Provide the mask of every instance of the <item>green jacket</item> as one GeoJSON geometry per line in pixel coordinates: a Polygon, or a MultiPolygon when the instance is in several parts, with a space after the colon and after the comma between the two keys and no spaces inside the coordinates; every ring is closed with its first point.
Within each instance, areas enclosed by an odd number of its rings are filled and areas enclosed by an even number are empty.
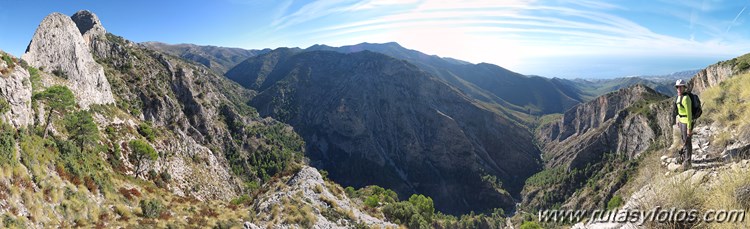
{"type": "Polygon", "coordinates": [[[676,101],[677,109],[679,117],[679,122],[684,123],[686,124],[688,129],[692,129],[693,124],[692,103],[690,96],[682,95],[684,96],[678,96],[676,101]],[[680,97],[682,97],[682,104],[680,104],[680,97]]]}

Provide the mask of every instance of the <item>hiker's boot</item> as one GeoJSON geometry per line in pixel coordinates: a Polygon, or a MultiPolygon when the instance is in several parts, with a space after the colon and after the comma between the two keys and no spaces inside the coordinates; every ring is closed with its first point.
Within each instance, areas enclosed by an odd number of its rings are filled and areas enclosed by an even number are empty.
{"type": "Polygon", "coordinates": [[[692,168],[692,165],[689,159],[682,162],[683,171],[686,171],[692,168]]]}

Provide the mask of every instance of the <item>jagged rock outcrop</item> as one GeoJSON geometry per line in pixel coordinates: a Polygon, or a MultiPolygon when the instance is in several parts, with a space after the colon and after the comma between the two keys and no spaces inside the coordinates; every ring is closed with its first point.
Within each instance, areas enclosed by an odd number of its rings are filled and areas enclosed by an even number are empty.
{"type": "Polygon", "coordinates": [[[688,86],[692,91],[694,93],[699,94],[703,91],[724,81],[739,73],[748,72],[750,67],[749,63],[750,53],[727,61],[723,61],[707,67],[699,72],[689,81],[688,86]]]}
{"type": "MultiPolygon", "coordinates": [[[[576,106],[565,112],[559,121],[542,126],[537,133],[537,138],[541,144],[546,158],[551,158],[546,162],[547,167],[563,166],[575,167],[584,166],[603,153],[610,152],[626,153],[627,155],[632,156],[644,151],[651,143],[658,132],[647,115],[633,115],[626,109],[639,102],[664,100],[666,97],[643,85],[635,85],[635,86],[610,93],[583,104],[576,106]]],[[[640,107],[641,114],[650,114],[649,110],[656,108],[648,104],[641,104],[648,107],[640,107]]]]}
{"type": "MultiPolygon", "coordinates": [[[[59,13],[51,13],[41,22],[34,35],[22,58],[31,65],[43,71],[54,74],[60,78],[42,78],[45,85],[63,84],[67,86],[73,91],[80,106],[87,109],[90,104],[107,104],[115,101],[108,81],[104,74],[102,66],[95,62],[88,46],[77,26],[71,18],[59,13]]],[[[96,34],[97,29],[90,29],[86,32],[92,36],[96,34]]]]}
{"type": "Polygon", "coordinates": [[[392,189],[405,198],[417,192],[435,198],[436,209],[450,213],[465,213],[473,210],[480,211],[501,207],[508,209],[513,208],[513,201],[507,192],[495,189],[498,184],[491,184],[481,177],[488,175],[495,176],[503,188],[512,193],[518,193],[524,179],[539,169],[537,148],[532,144],[532,136],[524,127],[477,104],[473,100],[436,77],[405,61],[368,51],[346,54],[328,51],[299,52],[287,49],[279,49],[267,54],[251,58],[234,68],[252,70],[244,73],[235,72],[232,79],[250,85],[260,93],[250,102],[263,115],[269,115],[292,125],[305,139],[311,164],[330,173],[329,177],[345,186],[361,187],[374,184],[392,189]]]}
{"type": "Polygon", "coordinates": [[[82,10],[77,12],[70,17],[75,23],[78,29],[82,35],[87,44],[91,44],[93,39],[102,38],[106,35],[106,31],[102,25],[99,19],[96,15],[91,12],[86,10],[82,10]]]}
{"type": "Polygon", "coordinates": [[[256,213],[254,223],[264,228],[287,228],[292,225],[276,222],[289,222],[279,218],[294,217],[288,214],[296,214],[296,209],[309,209],[303,213],[311,214],[306,217],[313,220],[307,225],[302,226],[308,228],[352,228],[357,223],[363,224],[372,228],[394,228],[398,225],[374,217],[360,210],[354,202],[347,197],[339,187],[326,184],[318,169],[306,166],[286,181],[270,184],[276,187],[266,187],[271,191],[260,196],[255,200],[253,205],[256,213]],[[273,212],[281,212],[281,214],[273,214],[273,212]],[[334,217],[339,214],[341,218],[334,217]]]}
{"type": "MultiPolygon", "coordinates": [[[[4,61],[0,61],[0,98],[9,104],[8,111],[0,115],[5,123],[10,123],[17,128],[28,126],[33,123],[33,111],[31,107],[32,86],[30,80],[30,73],[18,63],[10,63],[15,66],[10,66],[4,61]]],[[[1,51],[0,52],[0,56],[6,56],[11,60],[16,59],[1,51]]]]}

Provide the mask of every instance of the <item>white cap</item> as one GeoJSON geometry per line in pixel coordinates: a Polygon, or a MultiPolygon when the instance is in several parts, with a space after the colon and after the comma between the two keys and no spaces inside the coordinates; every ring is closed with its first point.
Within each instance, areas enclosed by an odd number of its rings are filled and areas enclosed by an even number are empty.
{"type": "Polygon", "coordinates": [[[680,79],[676,81],[675,85],[676,87],[679,86],[686,86],[686,82],[682,79],[680,79]]]}

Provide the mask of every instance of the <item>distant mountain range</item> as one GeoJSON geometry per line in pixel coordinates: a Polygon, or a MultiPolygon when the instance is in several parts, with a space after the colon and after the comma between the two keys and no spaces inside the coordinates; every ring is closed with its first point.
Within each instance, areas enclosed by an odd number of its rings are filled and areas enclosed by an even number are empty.
{"type": "Polygon", "coordinates": [[[269,52],[271,49],[255,50],[249,50],[237,48],[232,48],[212,46],[202,46],[191,44],[178,44],[174,45],[158,42],[142,42],[141,44],[151,49],[172,55],[201,64],[213,70],[219,74],[223,74],[234,66],[250,57],[269,52]]]}

